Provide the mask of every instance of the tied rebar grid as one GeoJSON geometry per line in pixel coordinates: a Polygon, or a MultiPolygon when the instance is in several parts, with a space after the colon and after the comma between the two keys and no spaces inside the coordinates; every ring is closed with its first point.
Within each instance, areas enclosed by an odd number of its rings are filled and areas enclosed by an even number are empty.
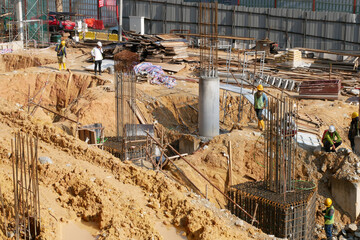
{"type": "MultiPolygon", "coordinates": [[[[296,138],[297,128],[296,130],[295,105],[293,100],[283,97],[285,98],[271,98],[268,105],[264,111],[266,127],[265,128],[265,145],[264,143],[265,150],[264,154],[265,162],[265,188],[276,193],[284,193],[291,191],[294,191],[294,184],[296,149],[297,149],[296,138]]],[[[285,193],[284,198],[287,197],[285,193]]]]}
{"type": "Polygon", "coordinates": [[[135,75],[133,71],[117,71],[115,74],[115,87],[116,109],[116,121],[117,137],[119,141],[127,137],[125,126],[128,124],[135,127],[130,130],[131,131],[136,132],[136,126],[137,120],[134,111],[132,111],[136,109],[136,86],[135,82],[136,80],[135,75]]]}
{"type": "MultiPolygon", "coordinates": [[[[243,208],[248,212],[256,216],[256,220],[258,220],[258,227],[268,234],[272,234],[280,238],[285,238],[293,240],[309,240],[313,238],[315,224],[316,200],[316,189],[312,183],[308,182],[293,182],[296,186],[294,191],[286,193],[286,200],[284,200],[280,194],[265,189],[263,182],[249,183],[240,184],[232,187],[229,192],[230,198],[234,200],[243,208]]],[[[252,223],[252,219],[237,208],[230,201],[228,207],[232,213],[250,223],[252,223]]]]}
{"type": "Polygon", "coordinates": [[[38,140],[25,134],[18,132],[15,136],[11,143],[12,155],[11,155],[13,175],[14,197],[14,219],[10,218],[8,220],[6,215],[4,215],[5,230],[6,234],[10,231],[15,232],[15,239],[34,239],[40,234],[40,203],[38,177],[38,140]]]}
{"type": "Polygon", "coordinates": [[[217,0],[213,2],[199,2],[198,12],[199,22],[200,44],[200,75],[206,77],[217,77],[218,63],[218,5],[217,0]]]}
{"type": "Polygon", "coordinates": [[[117,137],[116,141],[120,146],[120,153],[115,150],[110,150],[116,152],[120,157],[121,160],[136,160],[146,158],[146,136],[140,136],[138,130],[138,123],[136,114],[137,110],[136,101],[136,79],[135,74],[132,68],[132,63],[127,62],[122,58],[115,58],[115,87],[116,109],[116,117],[117,137]]]}

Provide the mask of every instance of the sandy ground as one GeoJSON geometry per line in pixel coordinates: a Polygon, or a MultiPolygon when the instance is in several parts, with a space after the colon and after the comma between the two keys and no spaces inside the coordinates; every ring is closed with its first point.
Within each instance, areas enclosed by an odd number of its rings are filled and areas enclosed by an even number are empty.
{"type": "MultiPolygon", "coordinates": [[[[68,66],[74,75],[69,83],[70,72],[58,72],[56,64],[49,63],[53,53],[41,54],[33,52],[32,57],[41,56],[42,66],[20,65],[15,64],[0,75],[1,88],[0,135],[1,171],[0,183],[9,215],[12,198],[11,162],[8,157],[11,151],[10,143],[14,133],[19,130],[39,136],[39,156],[46,156],[51,158],[55,164],[39,166],[42,229],[40,239],[63,239],[62,232],[67,222],[82,221],[92,223],[96,228],[96,235],[101,239],[168,239],[161,234],[164,228],[175,227],[190,239],[263,239],[267,238],[261,231],[241,221],[225,210],[221,210],[214,205],[158,172],[141,169],[129,162],[123,163],[108,153],[88,145],[67,134],[64,126],[73,127],[69,123],[62,120],[54,124],[55,116],[38,108],[33,117],[26,114],[27,107],[23,107],[27,102],[29,85],[31,97],[40,90],[42,91],[33,101],[39,102],[41,94],[41,104],[72,118],[79,112],[80,120],[83,124],[98,122],[104,123],[110,135],[114,133],[114,93],[103,90],[107,83],[110,89],[112,80],[110,75],[106,74],[99,78],[82,70],[81,66],[86,64],[70,59],[68,66]],[[48,82],[45,88],[41,89],[48,82]]],[[[179,83],[177,88],[169,91],[179,97],[175,104],[180,104],[184,101],[195,101],[196,91],[190,86],[188,92],[189,96],[184,96],[183,92],[187,89],[188,83],[179,83]]],[[[165,102],[167,97],[160,97],[164,94],[168,95],[167,89],[161,86],[150,86],[146,84],[139,84],[139,91],[143,87],[147,94],[154,92],[154,97],[158,97],[165,102]]],[[[160,110],[153,112],[149,111],[146,116],[150,118],[163,115],[160,110]]],[[[70,49],[69,55],[82,55],[81,51],[70,49]]],[[[21,57],[14,54],[12,58],[21,61],[21,57]]],[[[146,109],[144,102],[140,107],[146,109]]]]}
{"type": "MultiPolygon", "coordinates": [[[[33,117],[28,115],[26,105],[30,88],[30,97],[41,91],[33,100],[74,120],[78,117],[81,124],[103,123],[106,136],[114,136],[116,131],[115,122],[115,96],[113,82],[113,76],[106,73],[99,77],[83,69],[90,64],[84,62],[91,49],[68,48],[67,67],[72,70],[59,72],[55,57],[55,52],[51,48],[39,51],[31,50],[0,57],[0,62],[4,68],[0,75],[0,127],[0,138],[1,170],[0,181],[5,201],[10,204],[12,199],[11,166],[8,157],[10,151],[10,141],[15,131],[20,130],[25,132],[38,134],[40,139],[40,156],[47,156],[53,158],[54,164],[40,167],[40,187],[43,225],[40,239],[61,239],[61,226],[69,222],[82,220],[96,225],[96,234],[105,239],[167,239],[159,233],[162,225],[175,227],[184,232],[189,239],[267,239],[266,235],[245,223],[238,226],[234,223],[238,220],[224,209],[226,202],[225,198],[201,179],[186,163],[179,159],[176,163],[204,195],[207,189],[209,203],[182,185],[168,178],[161,173],[139,168],[128,162],[123,163],[108,153],[89,146],[67,134],[74,130],[75,125],[44,110],[38,108],[33,117]]],[[[219,188],[225,192],[227,181],[228,160],[226,156],[229,140],[232,144],[233,160],[233,184],[263,179],[263,138],[256,128],[255,117],[251,105],[244,101],[242,120],[238,120],[239,96],[228,92],[228,113],[224,118],[221,110],[221,129],[229,130],[236,124],[239,129],[216,137],[195,153],[187,158],[219,188]]],[[[162,86],[137,83],[137,104],[148,122],[158,122],[165,130],[165,137],[170,143],[176,141],[182,133],[192,134],[197,132],[198,83],[178,80],[175,88],[171,89],[162,86]]],[[[307,113],[312,118],[318,117],[324,122],[321,131],[334,123],[348,146],[346,138],[351,113],[359,107],[345,102],[346,97],[336,101],[301,100],[297,103],[301,114],[307,113]]],[[[302,150],[298,155],[297,179],[311,180],[319,184],[319,204],[324,197],[331,196],[326,183],[317,181],[323,176],[318,172],[322,159],[302,150]]],[[[181,78],[191,78],[195,75],[188,64],[185,69],[174,76],[181,78]]],[[[345,223],[350,220],[337,208],[340,213],[337,217],[338,222],[345,223]]],[[[166,172],[170,175],[173,170],[170,165],[166,172]]],[[[318,214],[318,224],[323,220],[318,214]]],[[[183,183],[180,177],[175,175],[178,180],[183,183]]],[[[278,91],[271,90],[275,95],[278,91]]]]}

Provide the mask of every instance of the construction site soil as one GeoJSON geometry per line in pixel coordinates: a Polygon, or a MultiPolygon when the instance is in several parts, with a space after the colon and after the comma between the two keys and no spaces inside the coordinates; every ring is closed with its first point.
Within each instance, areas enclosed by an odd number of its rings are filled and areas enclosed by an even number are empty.
{"type": "MultiPolygon", "coordinates": [[[[81,221],[90,224],[97,239],[178,239],[255,239],[266,239],[271,238],[258,229],[240,220],[225,210],[227,202],[223,195],[205,181],[184,160],[175,160],[176,165],[197,188],[193,189],[172,164],[163,169],[168,177],[161,172],[141,168],[130,162],[123,162],[103,150],[90,146],[72,136],[76,124],[39,107],[33,113],[34,105],[27,112],[29,99],[82,124],[102,123],[105,128],[105,136],[115,136],[115,99],[113,75],[106,73],[98,77],[84,70],[91,49],[69,48],[67,64],[70,71],[58,71],[53,48],[40,50],[31,50],[1,56],[0,61],[5,63],[0,72],[0,147],[1,165],[0,183],[8,217],[13,215],[13,194],[11,162],[9,158],[13,134],[19,130],[39,137],[39,156],[49,156],[55,163],[39,166],[41,213],[41,230],[40,239],[62,239],[67,224],[81,221]],[[174,229],[175,236],[166,237],[166,232],[174,229]],[[201,197],[200,193],[207,196],[209,201],[201,197]]],[[[239,95],[228,92],[226,116],[220,111],[221,128],[225,133],[215,137],[186,158],[214,184],[225,193],[228,182],[228,143],[232,145],[232,184],[263,180],[263,167],[264,141],[262,133],[256,129],[255,115],[251,105],[244,99],[242,117],[239,122],[239,95]]],[[[137,105],[148,123],[155,123],[164,130],[165,140],[175,146],[178,139],[186,134],[190,138],[197,133],[198,103],[198,84],[193,81],[178,80],[176,87],[169,89],[160,85],[151,85],[145,82],[137,84],[137,105]]],[[[330,167],[341,161],[358,161],[354,155],[330,154],[318,154],[298,148],[296,167],[296,180],[313,181],[318,190],[317,223],[323,225],[323,218],[321,213],[323,200],[331,195],[328,187],[329,179],[335,168],[330,167]],[[322,171],[324,164],[329,167],[322,171]]],[[[321,131],[331,124],[336,126],[343,138],[345,147],[350,145],[346,137],[351,113],[359,107],[346,102],[345,96],[336,101],[302,100],[298,102],[299,112],[320,118],[324,121],[321,131]]],[[[351,221],[335,202],[337,224],[342,226],[351,221]]],[[[189,64],[175,76],[179,79],[192,78],[195,74],[189,64]]],[[[271,94],[278,94],[277,90],[270,89],[271,94]]],[[[0,230],[1,240],[6,238],[0,230]]],[[[325,237],[319,231],[318,238],[325,237]]]]}

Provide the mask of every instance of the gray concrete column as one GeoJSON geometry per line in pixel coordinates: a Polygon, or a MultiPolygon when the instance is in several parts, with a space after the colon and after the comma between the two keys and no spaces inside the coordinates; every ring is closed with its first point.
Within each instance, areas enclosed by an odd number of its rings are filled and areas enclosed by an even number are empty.
{"type": "Polygon", "coordinates": [[[200,77],[199,86],[199,132],[200,136],[207,137],[213,137],[219,135],[219,77],[206,77],[202,76],[204,77],[200,77]]]}
{"type": "Polygon", "coordinates": [[[21,0],[19,0],[16,5],[16,12],[18,24],[18,29],[19,27],[18,31],[19,37],[20,39],[18,40],[23,41],[24,41],[24,35],[23,18],[22,4],[21,0]]]}

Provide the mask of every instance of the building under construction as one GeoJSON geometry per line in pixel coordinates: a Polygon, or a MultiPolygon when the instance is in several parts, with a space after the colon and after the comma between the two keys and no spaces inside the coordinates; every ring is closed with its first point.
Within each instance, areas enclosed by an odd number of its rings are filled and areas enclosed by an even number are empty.
{"type": "Polygon", "coordinates": [[[357,155],[348,150],[352,147],[346,140],[336,152],[324,153],[321,136],[332,125],[336,125],[337,132],[344,138],[348,135],[349,124],[358,111],[360,47],[358,34],[360,1],[345,0],[341,5],[335,1],[257,0],[104,0],[0,0],[0,127],[0,239],[39,239],[72,240],[77,232],[85,231],[86,239],[225,239],[265,239],[273,237],[295,240],[308,240],[324,237],[323,201],[330,197],[334,203],[339,238],[360,236],[360,227],[344,225],[360,216],[360,163],[357,155]],[[75,26],[74,35],[51,29],[49,19],[59,13],[65,14],[75,26]],[[265,124],[264,128],[257,127],[256,89],[261,84],[268,101],[262,112],[265,124]],[[66,48],[67,58],[54,51],[56,42],[66,48]],[[58,64],[65,60],[68,70],[58,70],[58,64]],[[91,22],[100,22],[100,28],[84,25],[91,22]],[[101,60],[96,60],[93,51],[100,51],[101,60]],[[97,76],[96,67],[103,64],[102,73],[97,76]]]}

